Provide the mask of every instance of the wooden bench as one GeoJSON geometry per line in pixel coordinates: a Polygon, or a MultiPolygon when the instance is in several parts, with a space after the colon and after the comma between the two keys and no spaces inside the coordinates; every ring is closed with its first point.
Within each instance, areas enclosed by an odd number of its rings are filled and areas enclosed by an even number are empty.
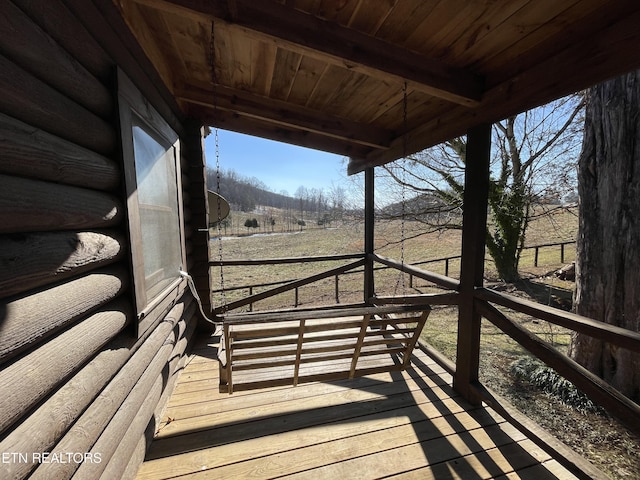
{"type": "Polygon", "coordinates": [[[230,314],[220,317],[223,327],[218,356],[220,368],[220,391],[230,393],[234,391],[303,383],[314,381],[331,381],[382,372],[402,370],[409,364],[411,353],[419,337],[431,309],[428,305],[392,305],[380,307],[363,306],[333,307],[321,309],[291,310],[277,312],[230,314]]]}

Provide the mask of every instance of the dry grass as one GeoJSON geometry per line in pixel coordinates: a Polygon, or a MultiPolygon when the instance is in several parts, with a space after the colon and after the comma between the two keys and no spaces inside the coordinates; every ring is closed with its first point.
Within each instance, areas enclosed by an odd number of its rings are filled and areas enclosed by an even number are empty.
{"type": "MultiPolygon", "coordinates": [[[[510,372],[510,364],[527,353],[489,322],[483,320],[481,347],[481,380],[542,426],[590,460],[614,479],[634,479],[640,477],[640,439],[608,416],[579,413],[556,399],[515,378],[510,372]]],[[[218,259],[218,249],[221,244],[223,259],[253,259],[357,253],[363,253],[363,225],[353,221],[334,225],[330,228],[307,228],[295,233],[224,238],[221,242],[212,242],[213,257],[218,259]]],[[[460,255],[461,232],[453,231],[415,236],[424,229],[418,222],[377,222],[375,246],[378,254],[411,263],[460,255]]],[[[561,267],[559,246],[539,250],[539,267],[533,265],[533,250],[525,250],[521,259],[521,275],[529,281],[516,285],[498,284],[491,259],[487,259],[484,270],[488,285],[506,292],[562,308],[570,308],[573,284],[547,274],[561,267]]],[[[305,277],[347,262],[343,261],[256,267],[226,267],[223,271],[225,287],[285,281],[305,277]]],[[[575,239],[577,228],[576,211],[557,211],[550,217],[532,221],[526,245],[551,243],[575,239]]],[[[440,307],[433,310],[422,337],[453,361],[456,355],[457,311],[452,307],[440,307]]],[[[411,286],[408,277],[390,269],[376,271],[375,279],[377,295],[406,294],[437,291],[435,287],[421,280],[414,280],[411,286]]],[[[504,314],[562,351],[566,351],[571,337],[569,331],[540,320],[505,310],[504,314]]],[[[330,278],[300,289],[298,293],[299,304],[305,306],[335,304],[335,278],[330,278]]],[[[362,272],[339,277],[340,303],[362,302],[362,272]]],[[[294,293],[288,292],[253,305],[255,309],[293,307],[294,293]]],[[[237,291],[229,291],[224,295],[227,302],[247,296],[249,288],[237,291]]],[[[443,261],[424,265],[425,269],[444,274],[445,265],[443,261]]],[[[458,278],[460,265],[459,260],[451,260],[449,275],[458,278]]],[[[568,245],[565,252],[565,264],[575,259],[575,246],[568,245]]],[[[220,278],[219,268],[213,268],[214,290],[221,286],[214,281],[220,278]]],[[[251,292],[256,293],[270,287],[255,287],[251,292]]],[[[212,299],[218,305],[222,297],[218,294],[212,299]]]]}

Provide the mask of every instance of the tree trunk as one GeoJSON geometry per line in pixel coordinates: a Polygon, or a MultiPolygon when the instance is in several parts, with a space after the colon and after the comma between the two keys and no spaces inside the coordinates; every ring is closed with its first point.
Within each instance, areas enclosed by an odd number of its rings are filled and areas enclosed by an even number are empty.
{"type": "Polygon", "coordinates": [[[525,185],[519,179],[514,186],[508,190],[499,182],[495,182],[490,186],[489,203],[493,220],[493,226],[487,226],[487,249],[494,260],[499,278],[508,283],[515,282],[520,278],[518,269],[521,251],[524,243],[524,237],[528,222],[528,210],[525,185]]]}
{"type": "MultiPolygon", "coordinates": [[[[580,210],[576,268],[576,309],[579,314],[635,331],[640,331],[640,182],[640,70],[590,89],[586,113],[583,149],[579,161],[578,174],[580,210]]],[[[575,335],[569,352],[578,362],[636,401],[640,400],[640,355],[585,335],[575,335]]]]}

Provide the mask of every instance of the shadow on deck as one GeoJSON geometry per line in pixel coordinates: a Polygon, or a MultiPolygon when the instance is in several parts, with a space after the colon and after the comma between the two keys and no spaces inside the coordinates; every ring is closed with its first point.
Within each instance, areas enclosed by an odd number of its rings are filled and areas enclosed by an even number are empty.
{"type": "Polygon", "coordinates": [[[138,474],[138,479],[163,479],[184,475],[201,478],[360,478],[451,478],[474,479],[497,478],[566,479],[576,477],[500,416],[485,406],[473,407],[459,397],[451,387],[451,377],[421,350],[415,349],[410,367],[406,371],[378,374],[344,381],[310,383],[295,387],[282,387],[223,394],[218,392],[217,337],[200,341],[179,380],[147,457],[138,474]]]}

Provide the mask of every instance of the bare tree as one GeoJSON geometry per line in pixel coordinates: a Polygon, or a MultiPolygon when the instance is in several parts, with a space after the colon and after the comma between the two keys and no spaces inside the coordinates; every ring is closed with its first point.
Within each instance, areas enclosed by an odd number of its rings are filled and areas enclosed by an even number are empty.
{"type": "Polygon", "coordinates": [[[307,188],[301,185],[298,188],[295,193],[295,198],[299,201],[299,206],[300,216],[303,221],[304,217],[304,209],[308,199],[309,194],[307,188]]]}
{"type": "MultiPolygon", "coordinates": [[[[575,166],[579,148],[580,137],[577,133],[581,127],[581,114],[584,104],[582,95],[573,95],[494,124],[490,190],[489,195],[490,219],[486,239],[488,252],[494,260],[500,278],[509,282],[519,279],[518,264],[525,240],[527,227],[534,213],[533,206],[542,203],[541,199],[571,191],[568,184],[575,183],[575,166]]],[[[466,154],[466,138],[459,137],[385,168],[389,175],[401,187],[409,190],[413,197],[405,211],[411,218],[425,223],[429,230],[460,229],[466,154]]]]}
{"type": "Polygon", "coordinates": [[[342,220],[343,213],[346,205],[347,193],[343,186],[331,183],[332,185],[328,193],[329,202],[331,203],[331,213],[333,217],[338,220],[342,220]]]}

